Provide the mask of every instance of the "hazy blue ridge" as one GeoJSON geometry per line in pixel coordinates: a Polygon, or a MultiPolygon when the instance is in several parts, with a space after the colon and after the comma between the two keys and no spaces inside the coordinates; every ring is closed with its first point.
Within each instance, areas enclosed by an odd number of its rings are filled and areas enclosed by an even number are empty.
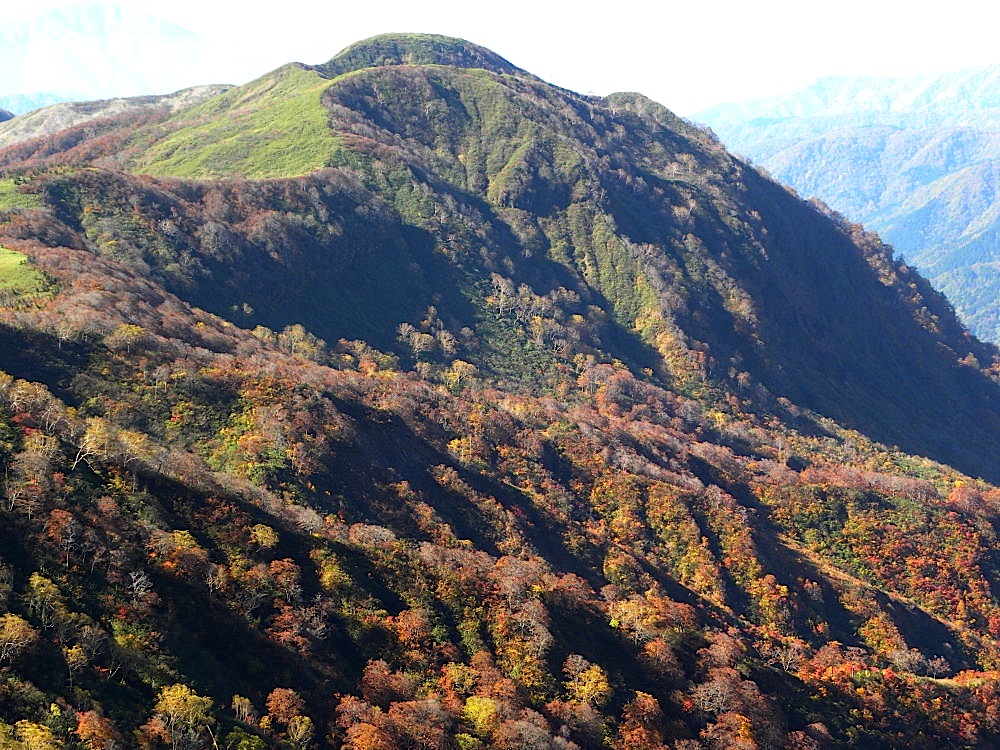
{"type": "Polygon", "coordinates": [[[1000,331],[994,323],[1000,313],[1000,287],[995,286],[996,273],[982,273],[1000,260],[997,187],[1000,159],[1000,65],[940,75],[902,79],[853,77],[828,77],[799,92],[767,99],[719,105],[696,114],[694,119],[711,127],[727,147],[758,164],[806,197],[817,196],[833,209],[879,233],[896,251],[923,270],[939,288],[945,289],[972,332],[985,339],[1000,342],[1000,331]],[[955,273],[972,283],[955,285],[955,273]],[[974,264],[980,272],[968,273],[974,264]]]}

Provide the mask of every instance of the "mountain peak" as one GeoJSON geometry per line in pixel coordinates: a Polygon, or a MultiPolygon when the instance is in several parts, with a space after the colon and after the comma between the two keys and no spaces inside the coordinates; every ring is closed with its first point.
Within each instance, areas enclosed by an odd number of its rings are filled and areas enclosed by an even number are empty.
{"type": "Polygon", "coordinates": [[[366,68],[400,65],[445,65],[467,68],[479,68],[502,74],[528,75],[524,71],[490,50],[461,39],[441,35],[393,33],[375,36],[349,46],[325,64],[316,66],[316,70],[331,77],[366,68]]]}

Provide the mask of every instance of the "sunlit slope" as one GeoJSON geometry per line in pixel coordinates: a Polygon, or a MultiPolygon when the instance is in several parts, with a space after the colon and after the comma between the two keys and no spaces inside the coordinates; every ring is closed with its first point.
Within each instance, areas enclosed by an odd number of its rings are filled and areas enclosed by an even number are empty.
{"type": "Polygon", "coordinates": [[[289,64],[245,86],[234,89],[180,113],[162,125],[169,133],[154,141],[133,166],[135,172],[162,177],[212,178],[239,177],[256,179],[299,176],[321,168],[327,164],[338,147],[338,141],[328,124],[328,116],[319,98],[331,82],[315,71],[296,64],[289,64]]]}

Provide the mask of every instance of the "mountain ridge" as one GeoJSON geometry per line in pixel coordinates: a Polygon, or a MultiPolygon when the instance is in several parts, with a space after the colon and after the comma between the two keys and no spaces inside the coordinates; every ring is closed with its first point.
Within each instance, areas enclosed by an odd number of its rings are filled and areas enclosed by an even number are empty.
{"type": "MultiPolygon", "coordinates": [[[[51,93],[21,93],[23,94],[0,95],[0,104],[13,115],[26,113],[53,104],[61,102],[74,97],[66,97],[51,93]]],[[[78,99],[87,98],[78,95],[78,99]]]]}
{"type": "Polygon", "coordinates": [[[925,75],[904,78],[849,76],[831,76],[822,78],[801,91],[745,102],[724,103],[704,109],[693,117],[697,120],[713,121],[735,116],[744,121],[767,120],[774,118],[822,118],[864,113],[883,113],[928,114],[941,118],[937,125],[970,125],[969,117],[976,118],[976,111],[987,110],[979,115],[987,119],[977,123],[980,127],[995,122],[993,110],[1000,106],[997,83],[1000,78],[1000,66],[994,65],[967,69],[950,73],[925,75]],[[961,113],[955,111],[956,102],[961,107],[961,113]]]}
{"type": "MultiPolygon", "coordinates": [[[[967,374],[957,363],[968,356],[987,363],[996,355],[964,336],[949,306],[873,237],[865,239],[848,225],[829,232],[825,219],[726,154],[710,136],[695,128],[673,129],[669,113],[628,97],[599,101],[567,95],[538,81],[477,68],[396,65],[398,54],[388,62],[327,80],[305,65],[293,64],[145,127],[155,141],[130,125],[121,136],[145,145],[123,151],[139,170],[165,177],[234,174],[252,177],[295,177],[326,166],[349,179],[331,181],[335,194],[358,178],[372,196],[389,187],[383,216],[394,216],[384,235],[399,237],[400,265],[443,253],[455,266],[445,272],[455,286],[450,296],[456,328],[475,328],[469,312],[485,302],[485,270],[468,248],[479,244],[490,271],[503,277],[525,262],[517,245],[527,241],[548,257],[549,268],[564,277],[562,287],[581,301],[601,299],[617,340],[643,359],[640,369],[662,356],[661,374],[681,388],[705,389],[707,365],[695,365],[698,345],[718,350],[713,359],[737,370],[745,364],[767,390],[805,400],[804,404],[922,454],[958,461],[966,451],[941,439],[932,423],[946,420],[945,410],[921,426],[906,414],[906,404],[920,399],[918,386],[906,397],[896,384],[912,387],[906,373],[930,356],[952,371],[940,376],[957,383],[967,374]],[[878,351],[893,344],[866,342],[851,294],[863,288],[878,309],[889,288],[902,300],[914,295],[916,307],[892,324],[908,326],[906,318],[928,305],[927,321],[898,337],[946,335],[953,363],[947,366],[928,341],[913,350],[910,366],[880,361],[878,351]],[[797,212],[802,226],[814,225],[825,238],[814,245],[832,280],[853,263],[854,279],[820,305],[801,283],[814,259],[786,256],[803,269],[791,275],[767,259],[781,247],[806,241],[780,212],[797,212]],[[699,193],[720,204],[707,212],[636,208],[623,181],[604,165],[641,177],[629,190],[643,202],[661,196],[697,207],[699,193]],[[672,309],[656,301],[654,288],[673,275],[679,295],[695,299],[684,285],[694,284],[701,301],[672,309]],[[616,141],[621,118],[632,118],[644,144],[616,141]],[[430,194],[455,206],[429,225],[430,194]],[[684,228],[713,232],[720,256],[684,228]],[[867,248],[856,256],[836,256],[858,241],[867,248]],[[750,196],[765,196],[752,209],[736,206],[750,196]],[[862,280],[873,268],[884,278],[877,285],[862,280]],[[552,134],[574,132],[571,148],[552,134]],[[857,395],[865,391],[882,394],[867,404],[857,395]],[[481,238],[471,227],[480,222],[491,229],[481,238]],[[417,250],[414,230],[430,245],[417,250]],[[844,383],[828,378],[831,362],[844,383]],[[819,378],[826,390],[802,387],[819,378]],[[777,299],[798,312],[789,316],[777,299]],[[495,264],[506,255],[507,271],[495,264]],[[872,378],[873,365],[884,373],[872,378]]],[[[137,261],[141,268],[165,268],[178,241],[204,259],[193,266],[195,279],[174,271],[168,288],[198,288],[198,282],[231,273],[214,258],[202,230],[192,227],[172,237],[150,228],[137,261]]],[[[328,319],[319,307],[297,321],[261,299],[219,298],[219,289],[208,286],[199,302],[218,314],[241,308],[276,311],[263,321],[276,329],[302,321],[323,339],[337,338],[348,308],[328,319]]],[[[66,203],[57,177],[45,191],[72,215],[96,200],[100,213],[133,210],[112,194],[139,184],[110,173],[99,179],[69,178],[81,192],[66,203]]],[[[328,241],[315,219],[328,211],[321,200],[305,224],[280,229],[283,236],[319,251],[328,241]]],[[[247,239],[232,248],[262,259],[260,228],[249,233],[226,219],[222,237],[247,239]]],[[[392,349],[394,333],[383,323],[380,328],[362,327],[347,334],[392,349]]],[[[433,38],[430,52],[467,49],[464,41],[433,38]]],[[[277,277],[292,285],[308,283],[290,266],[277,277]]],[[[409,295],[431,301],[430,283],[424,279],[409,295]]],[[[989,446],[993,427],[977,428],[971,418],[967,426],[989,446]]],[[[149,205],[178,205],[167,183],[165,192],[149,205]]],[[[991,458],[968,466],[973,473],[993,471],[991,458]]],[[[73,230],[96,241],[93,230],[74,218],[73,230]]],[[[988,413],[996,397],[973,386],[988,413]]],[[[392,50],[409,37],[385,37],[392,50]]],[[[126,248],[126,238],[113,236],[107,240],[126,248]]],[[[399,316],[416,323],[412,308],[399,316]]],[[[413,37],[422,52],[427,39],[413,37]]]]}
{"type": "Polygon", "coordinates": [[[17,116],[13,115],[0,125],[0,148],[56,132],[95,119],[115,116],[127,112],[163,107],[169,110],[184,108],[201,99],[213,96],[230,87],[223,85],[208,85],[192,87],[166,95],[115,98],[90,102],[57,102],[17,116]]]}
{"type": "Polygon", "coordinates": [[[392,48],[389,63],[330,77],[296,63],[186,108],[116,115],[0,149],[0,679],[0,744],[44,740],[54,747],[296,747],[486,749],[810,748],[991,745],[1000,737],[996,516],[1000,501],[1000,352],[968,335],[944,298],[874,235],[790,191],[727,152],[713,136],[638,94],[581,97],[520,73],[438,64],[435,55],[471,49],[461,40],[391,35],[362,49],[392,48]],[[410,65],[404,42],[434,55],[410,65]]]}

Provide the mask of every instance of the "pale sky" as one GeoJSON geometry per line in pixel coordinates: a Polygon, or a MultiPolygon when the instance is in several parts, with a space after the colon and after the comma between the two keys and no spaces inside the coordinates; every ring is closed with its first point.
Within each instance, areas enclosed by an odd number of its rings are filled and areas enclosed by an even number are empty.
{"type": "MultiPolygon", "coordinates": [[[[943,72],[1000,63],[1000,4],[992,0],[950,0],[947,4],[916,0],[840,0],[828,3],[805,0],[665,0],[656,1],[620,0],[598,4],[544,0],[502,0],[492,3],[446,0],[400,2],[396,0],[243,0],[120,0],[124,5],[165,19],[198,35],[207,44],[197,59],[171,60],[146,74],[147,84],[160,90],[99,90],[100,97],[167,92],[199,83],[245,83],[287,62],[323,63],[351,43],[385,31],[435,33],[460,37],[488,48],[547,81],[581,93],[605,94],[625,90],[642,92],[683,116],[714,104],[770,96],[802,88],[824,75],[904,76],[943,72]]],[[[72,4],[67,0],[0,1],[6,24],[47,8],[72,4]]],[[[30,68],[41,86],[45,75],[56,77],[56,55],[35,54],[30,68]]],[[[153,59],[154,50],[138,50],[136,58],[153,59]]],[[[106,85],[128,88],[108,75],[106,85]]],[[[101,74],[89,76],[97,91],[101,74]]]]}

